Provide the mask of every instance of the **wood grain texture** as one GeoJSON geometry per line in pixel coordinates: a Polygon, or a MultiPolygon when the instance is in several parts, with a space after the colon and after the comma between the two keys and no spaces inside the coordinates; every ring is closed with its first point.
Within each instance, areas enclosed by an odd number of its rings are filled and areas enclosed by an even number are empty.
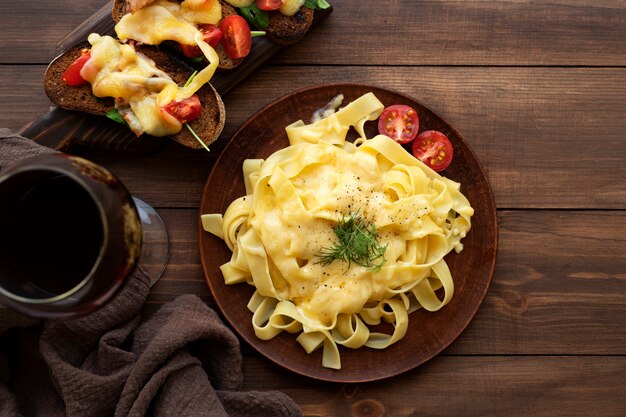
{"type": "Polygon", "coordinates": [[[29,65],[25,66],[11,65],[0,65],[0,114],[2,114],[2,126],[16,131],[20,129],[25,125],[48,111],[51,105],[50,101],[45,94],[43,83],[43,78],[46,66],[42,65],[29,65]]]}
{"type": "Polygon", "coordinates": [[[333,0],[337,14],[316,31],[334,42],[321,43],[312,37],[284,53],[280,62],[292,64],[393,65],[586,65],[625,65],[626,31],[623,24],[626,19],[626,1],[607,1],[585,2],[581,0],[540,2],[525,0],[501,1],[421,1],[411,0],[359,2],[359,6],[348,0],[333,0]],[[315,50],[314,58],[308,55],[315,50]]]}
{"type": "MultiPolygon", "coordinates": [[[[626,0],[552,0],[546,3],[527,0],[433,0],[363,1],[333,0],[334,14],[306,38],[276,55],[272,65],[257,71],[227,97],[228,122],[224,134],[211,154],[190,151],[169,143],[148,155],[77,149],[79,153],[114,170],[136,195],[161,208],[171,239],[171,261],[163,278],[155,285],[144,311],[148,314],[183,293],[192,293],[213,304],[200,268],[197,238],[197,208],[201,190],[219,150],[239,125],[262,106],[292,90],[321,82],[340,81],[373,83],[412,95],[439,113],[462,133],[485,166],[499,207],[500,243],[494,280],[483,304],[467,330],[441,355],[413,371],[379,383],[354,385],[322,384],[295,375],[266,361],[244,344],[245,389],[283,389],[299,403],[307,416],[523,416],[626,416],[625,376],[626,295],[626,180],[626,0]]],[[[46,64],[52,59],[58,41],[104,4],[107,0],[38,0],[34,2],[0,2],[0,126],[17,129],[48,110],[49,103],[40,84],[46,64]]]]}
{"type": "Polygon", "coordinates": [[[5,1],[0,2],[0,64],[15,63],[48,63],[54,58],[58,42],[86,19],[105,5],[109,0],[39,0],[23,2],[5,1]]]}
{"type": "Polygon", "coordinates": [[[284,371],[273,368],[260,359],[248,356],[244,362],[245,387],[251,389],[279,388],[296,400],[307,417],[331,417],[350,416],[354,417],[479,416],[547,416],[556,417],[623,416],[626,412],[626,400],[623,394],[626,388],[623,376],[626,369],[626,357],[461,357],[440,356],[413,371],[393,379],[364,384],[320,384],[288,374],[284,371]]]}
{"type": "MultiPolygon", "coordinates": [[[[623,249],[626,245],[626,211],[500,211],[499,216],[499,248],[494,278],[482,306],[468,327],[443,354],[549,355],[626,355],[626,345],[622,342],[626,331],[626,258],[623,249]]],[[[194,293],[209,301],[210,295],[201,271],[197,237],[198,211],[190,209],[160,209],[171,238],[171,256],[165,274],[152,290],[147,313],[182,293],[194,293]]]]}
{"type": "MultiPolygon", "coordinates": [[[[605,0],[592,2],[573,0],[538,2],[524,0],[506,1],[427,1],[405,0],[386,2],[372,0],[359,2],[358,7],[348,0],[332,0],[336,11],[331,18],[300,43],[286,50],[278,61],[285,64],[402,65],[626,65],[626,31],[623,26],[626,19],[626,2],[605,0]],[[400,44],[403,52],[399,54],[393,47],[400,44]],[[333,42],[320,41],[321,37],[333,42]]],[[[2,2],[0,8],[0,63],[46,63],[52,58],[58,41],[77,25],[105,4],[105,0],[41,0],[34,2],[2,2]],[[32,15],[37,15],[37,43],[23,35],[32,32],[32,15]]]]}
{"type": "MultiPolygon", "coordinates": [[[[297,88],[319,82],[350,81],[378,84],[413,96],[441,115],[460,131],[477,154],[487,172],[499,208],[599,208],[618,209],[626,207],[626,128],[626,69],[552,68],[457,68],[449,67],[399,68],[360,67],[357,74],[342,67],[267,67],[257,72],[225,98],[227,121],[222,137],[213,145],[214,153],[188,151],[170,143],[158,152],[141,156],[113,152],[79,151],[119,174],[132,190],[143,194],[148,201],[160,207],[195,207],[214,158],[237,127],[265,104],[297,88]],[[137,158],[141,158],[142,170],[135,168],[137,158]]],[[[41,67],[0,66],[0,110],[14,127],[46,111],[49,103],[37,81],[42,73],[41,67]],[[23,83],[24,89],[14,89],[15,83],[23,83]]]]}

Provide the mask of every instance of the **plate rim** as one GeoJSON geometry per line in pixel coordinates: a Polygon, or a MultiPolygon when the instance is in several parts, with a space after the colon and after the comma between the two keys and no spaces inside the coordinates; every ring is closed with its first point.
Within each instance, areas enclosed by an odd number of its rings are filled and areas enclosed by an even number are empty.
{"type": "MultiPolygon", "coordinates": [[[[416,369],[438,356],[454,342],[467,328],[482,305],[492,282],[496,264],[499,235],[497,208],[491,185],[480,160],[464,138],[457,129],[438,113],[422,102],[410,95],[397,90],[368,83],[342,82],[333,82],[310,85],[284,94],[271,101],[249,116],[235,131],[226,142],[215,161],[205,182],[199,203],[198,224],[198,233],[199,251],[204,280],[209,288],[213,301],[218,308],[220,316],[228,323],[230,330],[247,343],[260,355],[274,364],[293,373],[320,381],[338,383],[363,383],[384,380],[416,369]],[[226,154],[227,149],[232,145],[240,134],[261,114],[290,97],[301,95],[311,91],[338,88],[359,88],[385,91],[394,95],[407,98],[423,107],[442,122],[462,141],[470,155],[477,162],[477,167],[486,184],[486,193],[484,197],[491,208],[488,218],[492,222],[494,231],[493,242],[493,254],[488,270],[489,277],[485,282],[485,288],[478,298],[456,336],[450,341],[421,362],[412,364],[403,369],[387,373],[381,376],[376,375],[362,378],[341,378],[341,369],[334,374],[337,378],[320,375],[286,365],[266,354],[256,345],[263,340],[256,338],[254,334],[250,336],[239,331],[228,315],[224,313],[224,309],[211,283],[208,270],[207,264],[203,255],[205,245],[203,238],[204,231],[201,218],[203,205],[209,193],[209,184],[226,154]]],[[[301,354],[309,356],[303,349],[301,354]]]]}

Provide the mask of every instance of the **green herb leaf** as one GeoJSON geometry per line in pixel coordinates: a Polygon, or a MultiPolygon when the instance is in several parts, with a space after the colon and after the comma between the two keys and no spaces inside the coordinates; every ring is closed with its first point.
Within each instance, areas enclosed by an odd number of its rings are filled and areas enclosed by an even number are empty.
{"type": "Polygon", "coordinates": [[[200,138],[189,124],[186,123],[184,124],[186,127],[198,142],[205,148],[207,152],[210,152],[210,150],[206,144],[200,138]]]}
{"type": "Polygon", "coordinates": [[[269,24],[269,15],[267,11],[262,10],[257,7],[255,3],[253,3],[249,6],[238,8],[242,16],[247,20],[249,24],[259,29],[266,29],[269,24]]]}
{"type": "Polygon", "coordinates": [[[198,71],[196,71],[198,70],[194,71],[184,85],[184,87],[186,87],[192,82],[196,75],[197,75],[198,71]]]}
{"type": "Polygon", "coordinates": [[[306,0],[304,4],[305,7],[316,10],[317,9],[326,9],[330,7],[330,4],[325,0],[306,0]]]}
{"type": "Polygon", "coordinates": [[[193,61],[191,62],[197,63],[201,62],[204,58],[204,56],[202,55],[197,57],[196,57],[190,60],[193,61]]]}
{"type": "Polygon", "coordinates": [[[116,108],[114,108],[110,110],[104,115],[112,120],[118,123],[128,126],[128,123],[123,118],[119,112],[116,108]]]}
{"type": "Polygon", "coordinates": [[[333,230],[339,241],[332,246],[323,248],[318,255],[319,259],[318,263],[326,266],[337,260],[347,263],[348,270],[353,263],[367,268],[371,271],[379,271],[386,260],[384,256],[388,245],[381,245],[378,241],[376,228],[374,224],[367,224],[358,213],[351,213],[349,217],[342,216],[333,230]]]}
{"type": "Polygon", "coordinates": [[[264,36],[266,35],[266,31],[251,31],[251,37],[255,37],[264,36]]]}

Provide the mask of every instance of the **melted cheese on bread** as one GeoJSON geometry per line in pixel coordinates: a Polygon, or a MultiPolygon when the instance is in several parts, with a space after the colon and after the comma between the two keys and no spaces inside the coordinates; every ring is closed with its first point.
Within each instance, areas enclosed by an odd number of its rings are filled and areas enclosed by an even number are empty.
{"type": "MultiPolygon", "coordinates": [[[[123,40],[133,40],[152,45],[157,45],[167,40],[187,45],[197,45],[205,56],[209,64],[195,76],[188,86],[178,89],[170,87],[160,94],[158,104],[163,105],[173,100],[179,101],[188,98],[211,79],[219,63],[219,58],[216,52],[209,44],[204,41],[203,34],[198,30],[197,25],[202,24],[217,24],[222,16],[221,5],[218,0],[189,0],[179,3],[162,0],[158,0],[134,13],[125,15],[115,26],[115,30],[118,37],[123,40]]],[[[172,118],[166,112],[162,112],[162,118],[172,118]]]]}
{"type": "Polygon", "coordinates": [[[116,24],[115,29],[117,35],[121,40],[131,39],[152,45],[157,45],[166,40],[174,41],[187,45],[196,45],[195,36],[198,31],[197,24],[217,24],[222,16],[221,6],[218,0],[209,0],[202,2],[187,0],[180,4],[163,0],[159,0],[131,14],[127,14],[116,24]]]}
{"type": "MultiPolygon", "coordinates": [[[[210,66],[201,71],[186,87],[180,87],[163,71],[157,68],[154,62],[136,50],[132,45],[122,44],[110,36],[101,36],[94,33],[89,36],[88,40],[91,45],[91,57],[81,71],[81,76],[91,84],[95,97],[112,97],[116,99],[116,107],[129,105],[134,115],[138,119],[141,129],[132,129],[138,134],[145,132],[154,136],[164,136],[179,133],[183,124],[160,108],[174,100],[180,101],[190,97],[210,79],[214,71],[210,66]]],[[[208,55],[215,54],[213,61],[217,63],[217,56],[212,48],[206,43],[200,47],[208,55]]]]}

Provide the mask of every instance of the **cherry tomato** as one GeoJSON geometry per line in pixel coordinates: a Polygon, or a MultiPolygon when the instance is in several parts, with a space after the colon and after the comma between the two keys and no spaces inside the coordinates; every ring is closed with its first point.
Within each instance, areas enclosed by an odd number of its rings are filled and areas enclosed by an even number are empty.
{"type": "Polygon", "coordinates": [[[256,0],[256,5],[259,9],[268,11],[275,10],[279,9],[282,5],[283,4],[283,0],[256,0]]]}
{"type": "Polygon", "coordinates": [[[226,17],[221,21],[220,28],[223,35],[222,44],[227,55],[231,58],[236,59],[245,57],[250,52],[252,41],[250,28],[244,18],[238,15],[231,15],[226,17]]]}
{"type": "Polygon", "coordinates": [[[431,130],[425,131],[418,135],[413,143],[412,148],[413,155],[435,171],[440,171],[448,167],[453,157],[453,147],[446,135],[438,131],[431,130]]]}
{"type": "Polygon", "coordinates": [[[81,70],[85,64],[91,57],[89,51],[85,50],[80,57],[79,57],[71,64],[68,67],[62,75],[62,79],[65,84],[71,86],[79,86],[88,83],[80,74],[81,70]]]}
{"type": "MultiPolygon", "coordinates": [[[[203,24],[198,26],[198,28],[203,35],[204,41],[214,48],[218,46],[222,38],[222,33],[220,29],[216,26],[211,24],[203,24]]],[[[189,58],[196,58],[204,55],[203,54],[199,46],[195,45],[188,45],[180,44],[181,50],[184,55],[189,58]]]]}
{"type": "Polygon", "coordinates": [[[379,133],[388,136],[399,143],[404,144],[411,142],[417,135],[419,128],[419,118],[417,112],[409,106],[405,105],[393,105],[384,109],[379,119],[378,127],[379,133]]]}
{"type": "Polygon", "coordinates": [[[188,98],[180,101],[172,101],[161,108],[170,114],[183,124],[191,121],[197,118],[201,112],[201,105],[197,95],[195,94],[188,98]]]}

